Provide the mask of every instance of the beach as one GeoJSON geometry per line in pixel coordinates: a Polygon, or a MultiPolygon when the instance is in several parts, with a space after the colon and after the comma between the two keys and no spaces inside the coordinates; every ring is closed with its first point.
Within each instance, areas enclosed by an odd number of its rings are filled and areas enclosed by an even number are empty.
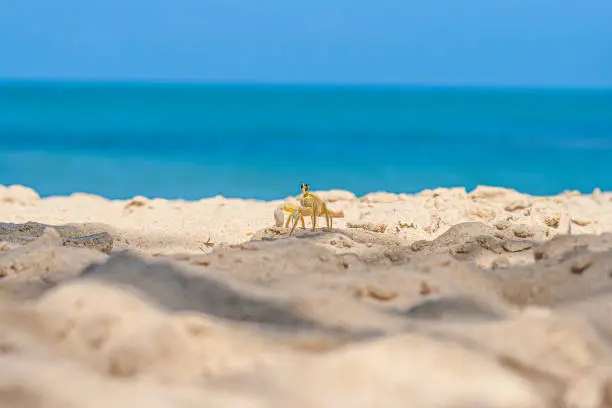
{"type": "Polygon", "coordinates": [[[217,197],[186,201],[140,196],[116,201],[84,192],[42,198],[29,186],[0,186],[0,407],[188,407],[239,408],[288,407],[489,407],[493,408],[612,407],[612,193],[596,189],[588,194],[568,190],[553,196],[534,196],[506,188],[486,186],[429,189],[413,194],[374,192],[358,196],[346,190],[315,191],[338,215],[330,232],[325,229],[325,217],[318,217],[316,232],[310,231],[310,217],[292,234],[274,215],[281,203],[298,203],[298,195],[270,201],[217,197]]]}

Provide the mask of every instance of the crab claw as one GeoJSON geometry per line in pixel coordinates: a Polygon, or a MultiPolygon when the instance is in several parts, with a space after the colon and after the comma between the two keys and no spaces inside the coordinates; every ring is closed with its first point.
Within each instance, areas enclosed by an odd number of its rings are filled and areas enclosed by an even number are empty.
{"type": "Polygon", "coordinates": [[[275,223],[276,227],[283,227],[284,217],[283,209],[284,205],[280,205],[275,209],[274,213],[275,223]]]}

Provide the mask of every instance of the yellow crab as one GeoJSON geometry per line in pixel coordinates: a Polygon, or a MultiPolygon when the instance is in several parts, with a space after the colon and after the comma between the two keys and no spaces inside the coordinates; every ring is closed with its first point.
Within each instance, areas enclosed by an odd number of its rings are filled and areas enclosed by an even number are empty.
{"type": "Polygon", "coordinates": [[[316,219],[320,216],[325,216],[328,231],[332,230],[333,217],[340,218],[344,217],[343,210],[335,211],[328,209],[327,204],[318,196],[310,192],[308,184],[301,184],[302,197],[300,199],[300,206],[287,202],[277,207],[274,214],[277,227],[283,226],[283,211],[289,212],[291,214],[284,225],[286,228],[293,219],[293,224],[290,233],[291,236],[300,220],[304,230],[305,226],[304,216],[310,216],[312,220],[312,231],[316,230],[316,219]]]}

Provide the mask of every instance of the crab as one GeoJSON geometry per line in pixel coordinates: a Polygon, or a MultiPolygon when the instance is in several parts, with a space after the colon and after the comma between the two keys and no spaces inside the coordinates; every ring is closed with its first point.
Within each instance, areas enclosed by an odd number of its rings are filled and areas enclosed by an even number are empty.
{"type": "Polygon", "coordinates": [[[277,226],[280,227],[283,225],[283,210],[291,214],[283,226],[288,227],[290,222],[293,220],[293,224],[290,233],[291,236],[300,220],[304,230],[305,226],[304,216],[310,216],[312,220],[312,231],[315,231],[317,217],[325,215],[328,232],[332,230],[333,217],[340,218],[344,217],[343,210],[337,211],[330,210],[324,200],[309,191],[309,184],[301,184],[302,196],[300,200],[300,205],[296,206],[295,204],[286,202],[277,207],[274,214],[277,226]]]}

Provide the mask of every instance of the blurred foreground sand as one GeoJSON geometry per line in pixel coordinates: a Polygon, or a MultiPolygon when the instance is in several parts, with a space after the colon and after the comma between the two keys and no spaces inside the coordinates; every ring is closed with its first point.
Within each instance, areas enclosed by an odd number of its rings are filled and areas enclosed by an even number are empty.
{"type": "Polygon", "coordinates": [[[189,202],[139,198],[118,202],[83,194],[42,199],[29,188],[0,186],[0,223],[34,222],[64,227],[0,224],[0,407],[262,407],[466,407],[612,407],[612,194],[597,191],[585,196],[569,192],[553,197],[532,197],[507,189],[480,187],[470,193],[461,188],[429,190],[416,195],[372,194],[359,198],[345,191],[322,192],[334,210],[343,210],[346,218],[334,220],[334,232],[299,230],[295,237],[287,237],[287,230],[274,226],[273,210],[281,203],[218,198],[189,202]]]}

